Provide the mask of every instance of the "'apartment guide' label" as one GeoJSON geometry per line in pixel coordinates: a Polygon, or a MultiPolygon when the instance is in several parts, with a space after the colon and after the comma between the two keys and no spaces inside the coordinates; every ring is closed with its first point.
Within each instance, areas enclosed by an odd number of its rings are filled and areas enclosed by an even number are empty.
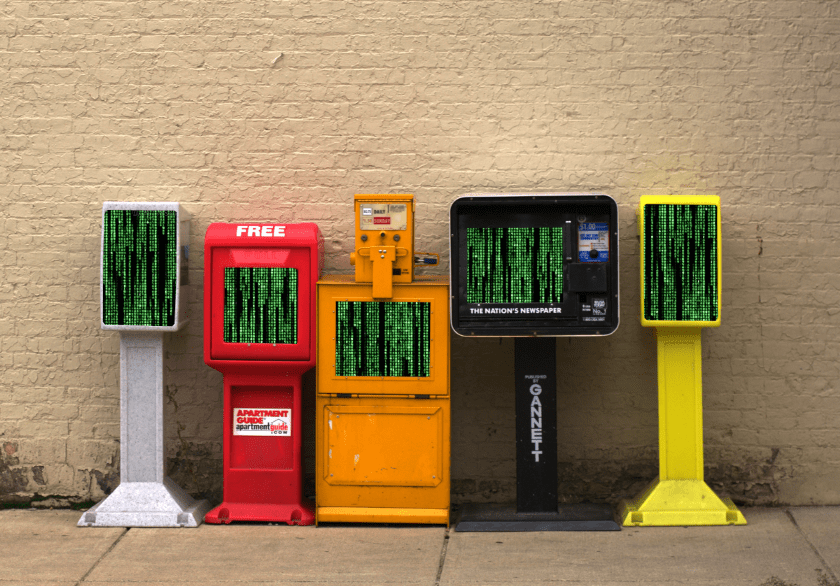
{"type": "Polygon", "coordinates": [[[252,436],[291,436],[291,409],[240,408],[233,408],[233,435],[252,436]]]}

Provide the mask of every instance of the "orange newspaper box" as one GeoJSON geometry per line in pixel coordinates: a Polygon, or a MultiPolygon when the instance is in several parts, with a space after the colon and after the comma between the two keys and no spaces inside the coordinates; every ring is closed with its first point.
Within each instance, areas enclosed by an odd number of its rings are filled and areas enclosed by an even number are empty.
{"type": "Polygon", "coordinates": [[[327,275],[318,284],[318,352],[316,413],[316,521],[448,524],[450,499],[450,439],[448,279],[444,277],[414,277],[414,263],[429,265],[431,256],[414,257],[413,195],[357,195],[354,206],[357,222],[355,249],[350,262],[356,266],[355,275],[327,275]]]}

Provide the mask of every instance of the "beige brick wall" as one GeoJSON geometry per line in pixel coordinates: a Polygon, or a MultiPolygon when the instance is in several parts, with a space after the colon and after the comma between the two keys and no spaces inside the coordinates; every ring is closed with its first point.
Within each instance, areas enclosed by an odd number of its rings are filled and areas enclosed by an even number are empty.
{"type": "MultiPolygon", "coordinates": [[[[703,333],[707,480],[740,503],[840,503],[840,390],[838,386],[840,303],[840,179],[840,3],[774,0],[528,2],[479,0],[406,2],[230,1],[5,1],[0,11],[0,501],[29,500],[34,494],[96,500],[117,484],[119,467],[119,335],[98,328],[98,269],[101,203],[106,200],[179,201],[193,214],[188,328],[168,338],[167,471],[192,493],[219,498],[221,486],[221,376],[202,364],[202,235],[211,221],[317,221],[326,236],[329,270],[348,270],[354,192],[416,193],[418,248],[447,252],[447,205],[467,191],[604,191],[620,202],[622,324],[609,339],[562,339],[558,345],[561,491],[568,499],[610,500],[633,494],[656,474],[657,430],[654,334],[638,324],[638,247],[634,212],[640,194],[715,193],[723,202],[724,260],[723,326],[703,333]]],[[[455,501],[509,499],[513,496],[512,340],[452,338],[452,473],[455,501]]]]}

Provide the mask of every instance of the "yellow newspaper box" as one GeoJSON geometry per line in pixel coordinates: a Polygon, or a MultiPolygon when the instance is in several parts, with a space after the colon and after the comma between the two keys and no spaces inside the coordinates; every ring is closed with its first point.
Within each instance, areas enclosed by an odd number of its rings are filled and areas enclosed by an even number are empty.
{"type": "Polygon", "coordinates": [[[643,326],[656,328],[658,360],[659,430],[659,476],[636,499],[622,503],[620,514],[624,526],[701,525],[745,524],[746,520],[731,500],[718,497],[704,481],[703,456],[701,328],[720,326],[721,286],[721,245],[720,198],[712,195],[697,196],[642,196],[638,212],[641,252],[641,320],[643,326]]]}

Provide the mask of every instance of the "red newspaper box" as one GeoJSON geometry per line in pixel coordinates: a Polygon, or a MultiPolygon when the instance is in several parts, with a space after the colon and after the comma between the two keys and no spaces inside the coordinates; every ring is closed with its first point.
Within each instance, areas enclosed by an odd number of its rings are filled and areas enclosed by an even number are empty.
{"type": "Polygon", "coordinates": [[[205,239],[204,311],[204,355],[206,364],[222,373],[224,382],[224,501],[205,516],[207,523],[228,523],[232,521],[284,522],[294,526],[314,524],[314,505],[303,496],[301,390],[301,376],[314,366],[316,353],[316,283],[323,267],[323,238],[316,224],[216,224],[209,225],[205,239]]]}

